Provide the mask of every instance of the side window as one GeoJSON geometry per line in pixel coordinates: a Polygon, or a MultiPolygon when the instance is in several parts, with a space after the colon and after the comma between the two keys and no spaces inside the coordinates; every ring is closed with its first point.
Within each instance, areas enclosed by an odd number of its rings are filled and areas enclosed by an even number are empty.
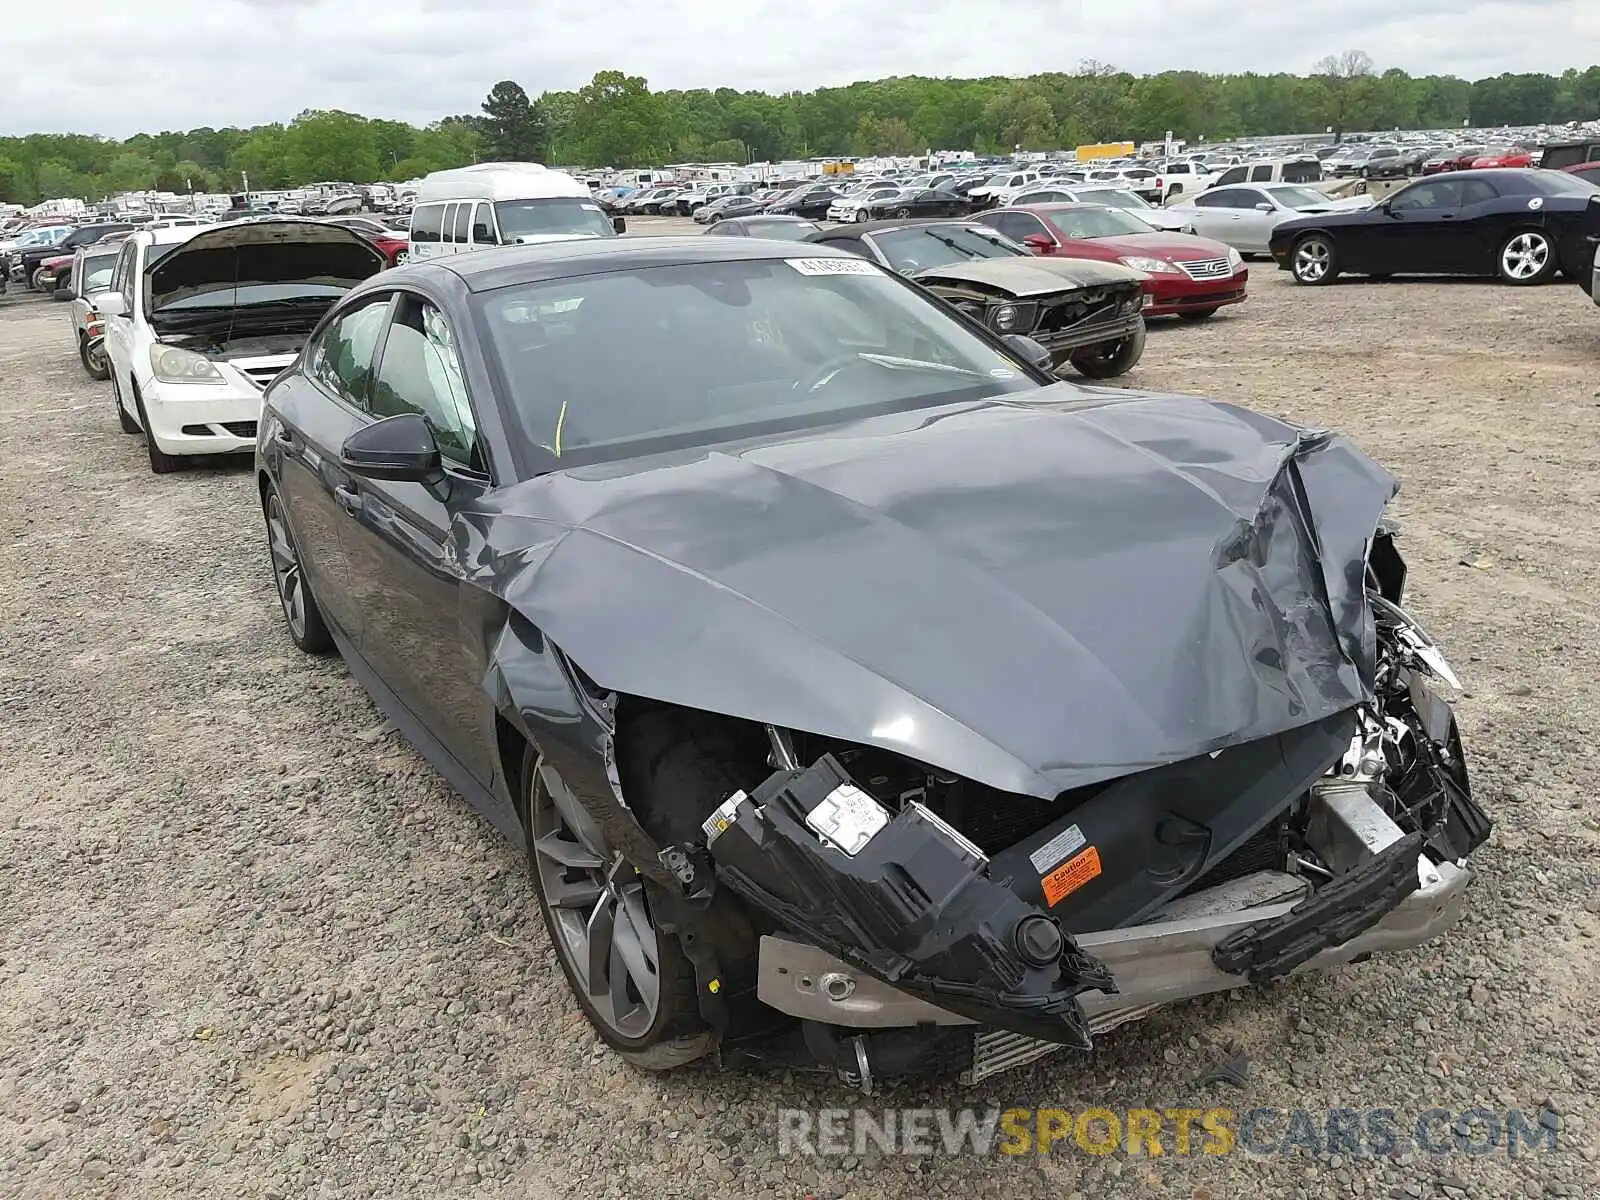
{"type": "Polygon", "coordinates": [[[1490,183],[1482,179],[1475,178],[1461,181],[1461,193],[1459,202],[1462,206],[1490,201],[1498,198],[1498,192],[1490,183]]]}
{"type": "Polygon", "coordinates": [[[458,244],[469,244],[474,205],[469,203],[462,203],[457,206],[454,215],[454,241],[458,244]]]}
{"type": "Polygon", "coordinates": [[[1020,244],[1028,235],[1045,234],[1046,230],[1038,218],[1026,213],[1014,212],[998,213],[993,224],[1004,235],[1020,244]]]}
{"type": "Polygon", "coordinates": [[[137,247],[132,244],[125,246],[121,259],[121,280],[119,289],[124,303],[124,311],[131,316],[134,312],[135,282],[138,274],[137,263],[137,247]]]}
{"type": "Polygon", "coordinates": [[[454,218],[458,206],[454,202],[443,206],[440,221],[440,242],[450,244],[454,242],[454,218]]]}
{"type": "Polygon", "coordinates": [[[374,354],[389,307],[389,296],[379,296],[333,319],[307,353],[306,372],[329,391],[364,409],[368,406],[374,354]]]}
{"type": "Polygon", "coordinates": [[[1272,178],[1273,168],[1270,164],[1260,164],[1251,168],[1250,179],[1253,182],[1270,182],[1272,178]]]}
{"type": "Polygon", "coordinates": [[[411,238],[414,242],[424,242],[431,243],[440,241],[442,207],[437,205],[423,205],[415,208],[410,228],[411,238]]]}
{"type": "Polygon", "coordinates": [[[125,293],[123,284],[129,269],[129,261],[132,255],[133,247],[132,243],[125,243],[116,260],[110,285],[111,290],[125,293]]]}
{"type": "Polygon", "coordinates": [[[1247,199],[1251,194],[1240,189],[1221,188],[1205,191],[1193,201],[1199,207],[1223,209],[1249,207],[1247,199]]]}
{"type": "Polygon", "coordinates": [[[442,455],[464,466],[481,469],[475,427],[450,326],[435,306],[415,296],[401,295],[374,381],[370,411],[379,418],[414,412],[428,419],[442,455]]]}
{"type": "Polygon", "coordinates": [[[1239,166],[1230,168],[1221,175],[1217,182],[1218,186],[1240,183],[1246,181],[1246,168],[1239,166]]]}
{"type": "Polygon", "coordinates": [[[497,240],[494,231],[490,205],[486,203],[480,203],[475,206],[473,218],[472,235],[472,241],[477,244],[488,245],[496,244],[497,240]]]}
{"type": "Polygon", "coordinates": [[[1417,211],[1424,212],[1453,209],[1459,206],[1461,190],[1459,182],[1448,180],[1432,180],[1413,185],[1396,194],[1389,203],[1393,211],[1417,211]]]}

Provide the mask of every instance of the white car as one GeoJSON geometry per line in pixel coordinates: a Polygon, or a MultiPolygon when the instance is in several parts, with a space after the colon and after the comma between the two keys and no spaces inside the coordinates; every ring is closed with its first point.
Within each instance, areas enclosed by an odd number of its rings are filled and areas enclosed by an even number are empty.
{"type": "Polygon", "coordinates": [[[880,180],[855,187],[850,192],[839,197],[829,205],[825,215],[828,220],[847,222],[863,221],[867,219],[866,205],[879,197],[897,193],[902,189],[897,182],[890,180],[880,180]]]}
{"type": "Polygon", "coordinates": [[[1272,231],[1282,221],[1310,214],[1364,209],[1373,206],[1374,198],[1367,194],[1338,200],[1315,188],[1293,184],[1265,184],[1257,186],[1218,186],[1188,201],[1167,206],[1165,213],[1179,216],[1202,236],[1223,242],[1243,254],[1267,254],[1272,231]]]}
{"type": "Polygon", "coordinates": [[[194,228],[182,227],[139,231],[123,241],[107,290],[95,299],[105,325],[105,347],[121,427],[128,433],[144,431],[151,470],[159,475],[177,469],[185,456],[253,452],[264,387],[294,359],[328,307],[353,286],[387,266],[382,252],[353,231],[325,222],[276,218],[194,228]]]}

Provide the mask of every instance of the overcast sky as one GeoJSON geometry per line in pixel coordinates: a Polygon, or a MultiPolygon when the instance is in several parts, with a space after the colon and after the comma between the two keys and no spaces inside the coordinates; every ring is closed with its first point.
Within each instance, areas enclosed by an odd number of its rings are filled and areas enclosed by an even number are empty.
{"type": "Polygon", "coordinates": [[[124,5],[97,5],[71,16],[67,41],[53,9],[7,0],[3,30],[4,68],[0,73],[0,134],[69,130],[107,135],[288,120],[304,108],[337,108],[421,124],[449,114],[474,112],[496,80],[514,78],[531,93],[578,87],[603,68],[644,75],[655,89],[726,86],[769,90],[806,89],[892,75],[966,76],[1068,70],[1090,58],[1142,74],[1168,69],[1305,72],[1319,56],[1348,49],[1365,49],[1379,67],[1474,78],[1509,71],[1558,71],[1600,58],[1600,0],[1053,0],[927,0],[901,5],[842,0],[614,0],[544,7],[521,0],[140,0],[124,5]]]}

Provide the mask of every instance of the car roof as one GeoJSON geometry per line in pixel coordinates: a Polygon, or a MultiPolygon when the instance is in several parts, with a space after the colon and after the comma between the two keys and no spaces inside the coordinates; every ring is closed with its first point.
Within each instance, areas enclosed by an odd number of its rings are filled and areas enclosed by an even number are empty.
{"type": "Polygon", "coordinates": [[[773,242],[732,238],[709,238],[702,235],[675,235],[585,239],[520,246],[501,247],[412,263],[384,273],[386,282],[441,270],[455,274],[469,290],[475,293],[526,283],[650,268],[718,262],[821,257],[852,258],[847,252],[806,248],[805,242],[773,242]]]}
{"type": "Polygon", "coordinates": [[[591,196],[590,189],[570,174],[530,162],[491,162],[429,173],[421,182],[417,191],[416,204],[438,203],[467,199],[497,201],[548,198],[577,198],[591,196]]]}

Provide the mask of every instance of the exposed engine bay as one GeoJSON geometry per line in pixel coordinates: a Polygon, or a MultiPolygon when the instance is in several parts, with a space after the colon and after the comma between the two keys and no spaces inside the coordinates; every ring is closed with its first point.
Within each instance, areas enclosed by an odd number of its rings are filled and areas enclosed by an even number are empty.
{"type": "Polygon", "coordinates": [[[767,727],[769,777],[749,791],[698,799],[701,836],[666,845],[660,857],[681,888],[658,899],[706,985],[706,1019],[720,1028],[723,1056],[817,1061],[866,1088],[875,1076],[956,1066],[973,1080],[1063,1046],[1088,1049],[1094,1034],[1172,1000],[1273,978],[1429,938],[1458,917],[1465,859],[1489,835],[1490,820],[1472,800],[1454,714],[1433,685],[1461,686],[1431,638],[1397,603],[1405,572],[1385,527],[1374,538],[1366,583],[1377,669],[1370,701],[1295,730],[1070,791],[1052,801],[1005,793],[881,750],[767,727]],[[737,909],[739,932],[730,937],[726,917],[737,909]],[[787,1031],[772,1010],[799,1021],[787,1031]]]}
{"type": "Polygon", "coordinates": [[[219,328],[164,336],[158,339],[163,343],[225,361],[237,359],[277,356],[292,356],[297,354],[316,325],[319,317],[309,314],[304,319],[293,322],[295,328],[271,333],[244,333],[230,337],[227,320],[219,321],[219,328]]]}

